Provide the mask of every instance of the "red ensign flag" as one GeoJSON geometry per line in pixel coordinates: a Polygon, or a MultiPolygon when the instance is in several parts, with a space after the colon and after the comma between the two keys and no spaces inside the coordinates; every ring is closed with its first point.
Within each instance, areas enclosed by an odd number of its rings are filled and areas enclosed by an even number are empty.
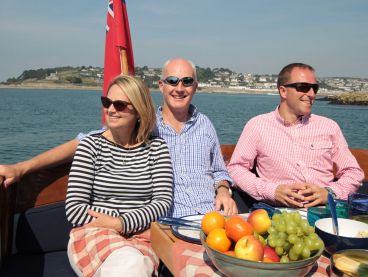
{"type": "MultiPolygon", "coordinates": [[[[126,4],[124,0],[109,0],[108,5],[105,50],[104,69],[104,74],[103,95],[107,95],[107,88],[111,80],[122,73],[123,62],[121,52],[124,49],[126,54],[128,71],[129,75],[134,75],[134,63],[131,39],[130,36],[130,31],[127,12],[126,8],[126,4]]],[[[104,115],[102,117],[103,122],[104,124],[104,115]]]]}

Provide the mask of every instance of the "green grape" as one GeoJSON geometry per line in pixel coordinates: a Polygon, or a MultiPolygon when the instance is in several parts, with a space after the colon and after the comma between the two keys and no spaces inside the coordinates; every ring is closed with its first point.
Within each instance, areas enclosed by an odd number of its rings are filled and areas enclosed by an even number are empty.
{"type": "Polygon", "coordinates": [[[278,234],[275,232],[276,233],[272,233],[268,236],[268,240],[274,240],[278,238],[278,234]]]}
{"type": "Polygon", "coordinates": [[[276,239],[268,239],[268,245],[274,248],[275,246],[276,248],[276,239]]]}
{"type": "Polygon", "coordinates": [[[322,240],[319,238],[318,239],[314,241],[314,250],[319,250],[323,248],[324,248],[324,244],[322,240]]]}
{"type": "Polygon", "coordinates": [[[301,237],[305,234],[304,233],[301,227],[299,225],[296,229],[296,235],[300,237],[301,237]]]}
{"type": "Polygon", "coordinates": [[[276,228],[274,226],[270,226],[267,231],[269,234],[272,234],[277,232],[276,228]]]}
{"type": "Polygon", "coordinates": [[[292,220],[292,219],[291,217],[289,221],[287,221],[287,225],[290,226],[297,227],[298,225],[298,223],[292,220]]]}
{"type": "Polygon", "coordinates": [[[307,236],[309,236],[309,238],[313,239],[311,240],[315,240],[319,239],[318,235],[315,233],[311,233],[307,236]]]}
{"type": "Polygon", "coordinates": [[[291,249],[295,254],[300,255],[304,247],[303,243],[299,242],[295,244],[294,245],[291,249]]]}
{"type": "Polygon", "coordinates": [[[279,223],[276,227],[275,225],[277,231],[280,232],[285,232],[286,228],[285,224],[283,224],[279,223]]]}
{"type": "Polygon", "coordinates": [[[284,251],[283,247],[279,246],[278,245],[275,249],[275,252],[278,253],[276,254],[280,256],[281,255],[285,252],[284,251]]]}
{"type": "Polygon", "coordinates": [[[309,230],[310,225],[309,224],[307,220],[303,219],[300,222],[299,226],[301,227],[304,233],[304,234],[308,234],[310,233],[309,230]]]}
{"type": "Polygon", "coordinates": [[[284,255],[280,258],[280,262],[282,263],[286,263],[290,261],[288,257],[289,256],[284,255]]]}
{"type": "Polygon", "coordinates": [[[309,249],[309,250],[313,250],[314,246],[314,243],[312,239],[308,236],[307,236],[303,238],[305,247],[309,249]]]}
{"type": "Polygon", "coordinates": [[[315,228],[311,226],[309,226],[308,234],[315,233],[315,228]]]}
{"type": "Polygon", "coordinates": [[[295,226],[289,224],[288,226],[287,224],[286,231],[289,235],[291,234],[295,234],[297,230],[295,226]]]}
{"type": "Polygon", "coordinates": [[[300,213],[298,212],[293,212],[292,215],[292,219],[296,222],[300,222],[302,218],[301,217],[300,213]]]}
{"type": "Polygon", "coordinates": [[[283,218],[286,222],[290,222],[291,220],[291,214],[285,211],[285,213],[283,213],[282,212],[283,218]]]}
{"type": "Polygon", "coordinates": [[[275,213],[274,215],[273,213],[272,220],[273,221],[277,221],[281,220],[282,216],[281,218],[281,214],[277,213],[275,213]]]}
{"type": "Polygon", "coordinates": [[[282,232],[280,232],[279,234],[278,232],[278,237],[281,239],[286,240],[288,236],[286,233],[282,232]]]}
{"type": "Polygon", "coordinates": [[[306,259],[310,257],[311,253],[310,249],[306,247],[304,247],[302,251],[301,255],[303,259],[306,259]]]}
{"type": "Polygon", "coordinates": [[[300,256],[293,251],[293,247],[292,247],[289,252],[289,259],[292,261],[294,261],[298,260],[299,257],[300,256]]]}
{"type": "Polygon", "coordinates": [[[291,244],[295,244],[298,240],[298,236],[297,238],[296,234],[291,234],[288,236],[288,240],[291,244]]]}
{"type": "Polygon", "coordinates": [[[280,246],[284,245],[285,242],[286,241],[280,238],[277,238],[275,241],[275,243],[277,247],[282,247],[280,246]]]}

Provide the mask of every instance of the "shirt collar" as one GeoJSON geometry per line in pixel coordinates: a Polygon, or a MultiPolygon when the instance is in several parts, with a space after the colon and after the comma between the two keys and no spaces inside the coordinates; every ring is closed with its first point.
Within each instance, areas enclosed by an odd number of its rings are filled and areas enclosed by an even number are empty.
{"type": "MultiPolygon", "coordinates": [[[[275,110],[275,116],[277,121],[286,126],[294,125],[292,123],[288,122],[283,118],[281,116],[279,112],[279,106],[277,106],[275,110]]],[[[311,115],[312,114],[306,114],[308,115],[300,116],[298,119],[296,124],[307,124],[308,121],[311,115]]]]}
{"type": "MultiPolygon", "coordinates": [[[[198,110],[196,106],[192,104],[190,104],[189,108],[189,112],[191,115],[190,120],[189,118],[188,122],[192,122],[196,120],[197,119],[199,114],[198,110]]],[[[163,122],[162,109],[163,109],[162,106],[159,106],[157,110],[157,118],[159,122],[163,122]]]]}

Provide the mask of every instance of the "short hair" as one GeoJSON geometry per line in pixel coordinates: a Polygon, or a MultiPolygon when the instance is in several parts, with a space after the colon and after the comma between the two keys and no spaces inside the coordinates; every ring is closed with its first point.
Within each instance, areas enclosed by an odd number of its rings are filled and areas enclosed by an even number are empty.
{"type": "Polygon", "coordinates": [[[173,58],[175,59],[170,59],[165,62],[162,68],[161,79],[164,79],[165,72],[167,67],[173,60],[180,59],[184,60],[190,64],[192,68],[195,81],[197,81],[197,77],[196,68],[195,64],[191,61],[187,59],[181,58],[173,58]]]}
{"type": "Polygon", "coordinates": [[[108,87],[107,94],[113,85],[117,85],[126,95],[139,115],[139,119],[137,122],[135,132],[135,137],[136,143],[143,142],[148,142],[150,136],[155,127],[156,123],[155,107],[154,106],[153,101],[148,88],[142,81],[134,77],[126,75],[120,75],[111,81],[108,87]]]}
{"type": "Polygon", "coordinates": [[[280,72],[278,75],[277,86],[277,88],[287,83],[290,79],[291,73],[294,68],[304,68],[309,69],[309,70],[314,72],[315,70],[313,67],[307,64],[301,63],[293,63],[286,65],[280,72]]]}

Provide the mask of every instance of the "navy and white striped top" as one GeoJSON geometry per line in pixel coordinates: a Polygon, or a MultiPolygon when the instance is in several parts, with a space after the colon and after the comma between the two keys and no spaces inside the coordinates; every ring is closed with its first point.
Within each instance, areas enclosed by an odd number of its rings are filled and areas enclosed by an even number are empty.
{"type": "Polygon", "coordinates": [[[156,220],[160,216],[166,215],[172,205],[172,188],[173,178],[172,167],[168,148],[166,143],[162,138],[152,137],[149,143],[140,145],[130,149],[122,147],[104,138],[100,133],[86,136],[81,142],[77,149],[70,171],[66,202],[66,214],[69,221],[75,226],[80,226],[92,221],[92,217],[87,214],[88,209],[115,217],[122,216],[124,223],[123,233],[129,235],[147,229],[152,221],[156,220]]]}

